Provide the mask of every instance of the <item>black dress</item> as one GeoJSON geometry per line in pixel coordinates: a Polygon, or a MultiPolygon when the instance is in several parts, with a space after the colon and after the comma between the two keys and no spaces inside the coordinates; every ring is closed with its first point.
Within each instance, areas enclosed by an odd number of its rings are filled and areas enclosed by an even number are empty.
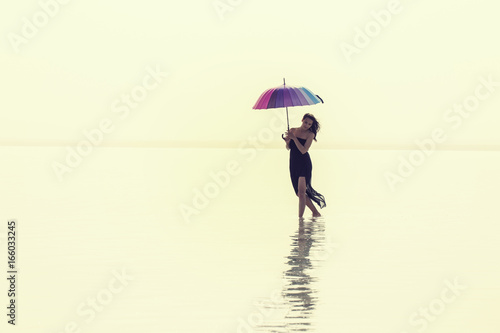
{"type": "MultiPolygon", "coordinates": [[[[290,150],[290,160],[289,166],[291,181],[296,194],[298,193],[298,183],[299,177],[305,177],[306,185],[306,196],[310,198],[314,202],[320,206],[320,208],[324,208],[326,204],[324,196],[314,190],[311,185],[312,169],[312,163],[308,152],[302,154],[297,147],[294,140],[290,140],[289,144],[290,150]]],[[[302,145],[304,145],[307,139],[297,138],[302,145]]]]}

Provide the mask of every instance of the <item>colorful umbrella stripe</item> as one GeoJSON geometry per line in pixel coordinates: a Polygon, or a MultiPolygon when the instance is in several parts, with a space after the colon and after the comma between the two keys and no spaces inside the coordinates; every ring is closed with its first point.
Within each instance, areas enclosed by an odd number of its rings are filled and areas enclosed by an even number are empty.
{"type": "Polygon", "coordinates": [[[298,106],[311,105],[324,102],[318,96],[313,94],[310,90],[304,87],[295,87],[282,85],[280,86],[266,90],[259,98],[253,107],[253,109],[263,109],[287,107],[298,106]]]}

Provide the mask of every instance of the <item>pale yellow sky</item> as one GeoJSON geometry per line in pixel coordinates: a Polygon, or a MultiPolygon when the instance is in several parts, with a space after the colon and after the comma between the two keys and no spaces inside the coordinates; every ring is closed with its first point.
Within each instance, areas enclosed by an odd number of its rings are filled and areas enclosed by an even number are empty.
{"type": "MultiPolygon", "coordinates": [[[[497,19],[498,5],[495,1],[442,1],[438,2],[392,1],[359,1],[354,3],[323,1],[168,1],[124,2],[72,1],[49,8],[53,15],[44,23],[41,5],[34,1],[22,1],[10,4],[0,14],[1,27],[4,37],[0,52],[2,71],[1,87],[4,94],[1,102],[0,145],[39,145],[76,144],[87,137],[82,133],[98,129],[103,118],[110,122],[108,133],[104,133],[100,146],[236,146],[268,127],[276,113],[252,110],[253,104],[264,90],[281,84],[284,76],[290,85],[305,86],[324,99],[326,104],[289,109],[291,126],[298,126],[304,112],[312,112],[321,121],[322,130],[318,136],[317,148],[374,147],[413,147],[415,140],[429,139],[434,128],[443,128],[448,138],[438,148],[470,147],[474,149],[500,145],[496,127],[499,122],[500,88],[500,48],[496,36],[500,24],[497,19]],[[491,92],[487,87],[479,88],[484,98],[473,104],[477,86],[489,78],[491,92]],[[466,102],[472,103],[473,110],[460,114],[452,108],[466,102]],[[125,104],[123,95],[135,92],[138,100],[125,104]],[[159,73],[156,81],[149,81],[150,70],[159,73]],[[372,37],[361,36],[359,32],[367,30],[372,37]],[[144,91],[144,79],[150,87],[144,91]],[[35,32],[28,27],[33,24],[35,32]]],[[[275,139],[265,147],[282,147],[279,133],[275,131],[275,139]]],[[[286,121],[285,110],[280,108],[282,119],[286,121]]]]}

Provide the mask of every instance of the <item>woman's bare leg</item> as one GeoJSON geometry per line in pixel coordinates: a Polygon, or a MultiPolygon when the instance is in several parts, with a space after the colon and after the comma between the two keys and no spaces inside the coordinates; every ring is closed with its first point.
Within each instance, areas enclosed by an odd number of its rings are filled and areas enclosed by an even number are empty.
{"type": "Polygon", "coordinates": [[[298,216],[303,218],[304,209],[305,211],[306,201],[306,184],[305,177],[299,177],[298,184],[298,192],[297,194],[299,198],[299,212],[298,216]]]}
{"type": "Polygon", "coordinates": [[[314,205],[310,198],[306,196],[306,204],[308,208],[312,211],[313,215],[313,217],[320,217],[321,215],[314,205]]]}

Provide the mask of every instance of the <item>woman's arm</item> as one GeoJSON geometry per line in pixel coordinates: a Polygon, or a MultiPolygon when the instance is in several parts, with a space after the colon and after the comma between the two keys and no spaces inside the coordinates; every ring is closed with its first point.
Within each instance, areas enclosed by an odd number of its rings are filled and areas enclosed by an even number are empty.
{"type": "Polygon", "coordinates": [[[307,153],[312,143],[314,136],[315,135],[311,132],[308,137],[304,145],[302,145],[298,139],[294,136],[293,140],[294,140],[297,147],[302,154],[303,154],[307,153]]]}
{"type": "Polygon", "coordinates": [[[290,148],[289,143],[291,139],[288,134],[288,132],[286,137],[283,137],[282,135],[282,137],[286,143],[286,149],[289,150],[290,150],[290,148]]]}

